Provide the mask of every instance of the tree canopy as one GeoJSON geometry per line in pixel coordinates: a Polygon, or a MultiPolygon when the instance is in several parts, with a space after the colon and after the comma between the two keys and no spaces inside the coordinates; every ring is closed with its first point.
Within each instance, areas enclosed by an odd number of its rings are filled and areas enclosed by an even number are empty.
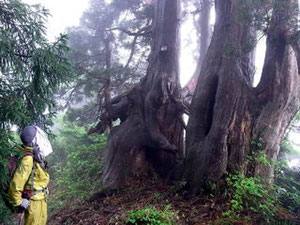
{"type": "Polygon", "coordinates": [[[29,124],[35,121],[45,122],[47,116],[43,116],[47,109],[47,115],[51,115],[55,112],[53,94],[57,91],[61,84],[65,82],[71,77],[72,73],[69,61],[66,54],[69,50],[67,46],[67,38],[63,35],[54,43],[49,43],[46,38],[46,33],[45,21],[50,12],[39,6],[30,6],[20,2],[21,1],[0,1],[1,10],[0,17],[1,24],[0,39],[1,43],[0,48],[0,83],[1,81],[0,92],[1,108],[0,123],[2,129],[7,128],[12,125],[16,125],[21,127],[29,124]]]}
{"type": "Polygon", "coordinates": [[[110,5],[103,1],[90,1],[90,7],[83,13],[79,27],[70,27],[67,32],[70,37],[70,46],[72,50],[70,57],[75,66],[77,77],[71,85],[62,90],[62,94],[66,102],[66,106],[70,107],[66,116],[82,124],[87,122],[91,123],[102,114],[111,98],[126,91],[139,81],[146,71],[146,59],[149,53],[149,31],[151,27],[153,9],[151,5],[142,3],[144,1],[113,1],[110,5]],[[78,110],[78,107],[71,107],[79,103],[87,106],[82,110],[78,110]]]}

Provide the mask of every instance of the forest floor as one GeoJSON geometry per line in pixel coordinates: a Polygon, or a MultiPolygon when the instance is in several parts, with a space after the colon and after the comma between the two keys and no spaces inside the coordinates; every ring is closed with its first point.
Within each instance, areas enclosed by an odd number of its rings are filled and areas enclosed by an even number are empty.
{"type": "MultiPolygon", "coordinates": [[[[267,224],[269,223],[260,223],[255,219],[255,215],[249,215],[250,221],[239,219],[222,218],[222,212],[228,208],[227,200],[223,198],[212,196],[214,195],[206,196],[190,197],[176,193],[179,186],[166,184],[157,179],[147,180],[136,179],[130,182],[122,189],[109,196],[105,196],[92,202],[86,202],[80,205],[65,207],[50,217],[48,223],[50,225],[124,225],[130,211],[140,209],[151,207],[162,211],[167,205],[171,206],[172,211],[174,211],[176,219],[179,225],[240,225],[246,225],[267,224]]],[[[292,215],[284,211],[276,213],[279,220],[287,220],[292,218],[292,215]]],[[[293,223],[275,223],[278,224],[295,224],[293,223]]]]}

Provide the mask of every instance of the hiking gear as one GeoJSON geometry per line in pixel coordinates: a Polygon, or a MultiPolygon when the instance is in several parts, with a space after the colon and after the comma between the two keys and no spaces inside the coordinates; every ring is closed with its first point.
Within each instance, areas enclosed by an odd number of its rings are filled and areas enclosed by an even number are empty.
{"type": "Polygon", "coordinates": [[[35,150],[40,153],[42,157],[46,157],[48,155],[53,151],[52,148],[51,144],[48,138],[46,133],[43,130],[36,126],[34,126],[36,129],[36,134],[32,141],[32,145],[35,150]]]}
{"type": "MultiPolygon", "coordinates": [[[[40,152],[39,148],[35,149],[34,148],[34,153],[33,156],[34,160],[38,162],[42,167],[43,169],[47,169],[47,163],[44,156],[42,156],[42,154],[40,152]]],[[[36,146],[33,147],[35,148],[36,146]]]]}
{"type": "Polygon", "coordinates": [[[33,158],[33,153],[30,151],[25,151],[23,155],[18,157],[14,156],[10,156],[9,161],[9,174],[11,179],[13,178],[14,174],[17,169],[20,162],[23,157],[28,156],[32,156],[33,158]]]}
{"type": "MultiPolygon", "coordinates": [[[[19,207],[16,208],[16,203],[14,204],[12,204],[10,197],[8,193],[9,193],[10,183],[12,182],[14,175],[20,164],[22,159],[27,156],[31,157],[32,158],[33,157],[32,148],[30,149],[21,149],[23,150],[18,153],[20,154],[12,155],[10,156],[8,160],[9,164],[8,163],[9,181],[3,188],[5,193],[7,193],[7,195],[4,195],[3,198],[5,204],[13,213],[15,212],[19,213],[25,210],[23,209],[25,208],[19,207]]],[[[25,198],[27,197],[23,197],[21,198],[25,198]]]]}
{"type": "MultiPolygon", "coordinates": [[[[18,168],[15,172],[9,188],[9,192],[8,192],[11,202],[15,206],[19,206],[21,203],[23,198],[34,200],[42,200],[46,198],[47,193],[46,188],[49,182],[49,175],[45,169],[36,161],[34,160],[32,156],[28,155],[23,157],[20,163],[18,168]]],[[[29,147],[24,147],[19,150],[26,152],[34,153],[34,149],[29,147]]]]}
{"type": "Polygon", "coordinates": [[[43,156],[41,157],[45,157],[48,155],[53,151],[52,148],[51,144],[46,133],[40,128],[37,126],[28,126],[24,128],[20,136],[22,141],[25,146],[29,146],[34,148],[36,152],[37,152],[43,156]]]}
{"type": "Polygon", "coordinates": [[[36,135],[37,130],[35,126],[28,126],[26,127],[25,127],[20,135],[20,137],[24,145],[29,146],[30,146],[33,140],[36,135]]]}
{"type": "MultiPolygon", "coordinates": [[[[46,134],[39,128],[35,126],[25,127],[21,135],[21,139],[24,144],[20,150],[25,153],[23,157],[20,161],[20,163],[16,163],[10,167],[16,171],[10,170],[13,177],[11,182],[10,182],[8,194],[11,203],[15,206],[20,217],[19,223],[21,225],[25,210],[25,225],[46,225],[47,219],[47,207],[46,198],[48,194],[48,190],[47,186],[50,179],[47,170],[47,163],[45,159],[46,155],[52,152],[52,148],[46,134]]],[[[13,161],[13,159],[9,161],[13,161]]]]}
{"type": "Polygon", "coordinates": [[[25,212],[25,225],[46,225],[47,219],[47,204],[45,200],[30,200],[30,206],[25,212]]]}
{"type": "Polygon", "coordinates": [[[25,209],[27,209],[30,205],[30,201],[25,198],[23,199],[22,200],[22,201],[20,205],[22,207],[25,209]]]}

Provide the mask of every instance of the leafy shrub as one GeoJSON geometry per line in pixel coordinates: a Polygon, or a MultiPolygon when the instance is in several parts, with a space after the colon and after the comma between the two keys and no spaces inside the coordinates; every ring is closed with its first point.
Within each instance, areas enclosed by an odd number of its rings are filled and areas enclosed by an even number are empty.
{"type": "Polygon", "coordinates": [[[275,211],[276,210],[274,206],[275,200],[273,196],[270,191],[264,188],[260,179],[252,177],[246,177],[242,174],[238,174],[234,175],[229,175],[226,181],[229,187],[226,193],[230,199],[229,207],[231,207],[227,211],[223,213],[223,216],[235,218],[239,218],[243,214],[255,213],[260,214],[263,218],[267,219],[273,216],[275,211]]]}
{"type": "Polygon", "coordinates": [[[56,133],[56,137],[53,143],[53,147],[54,153],[51,154],[48,159],[50,166],[51,177],[54,184],[54,188],[50,197],[49,204],[50,210],[55,211],[64,206],[65,205],[69,205],[77,201],[81,201],[85,198],[89,197],[100,185],[101,159],[102,151],[104,148],[106,141],[106,135],[101,135],[95,136],[87,135],[85,128],[76,126],[75,124],[68,121],[60,121],[62,128],[56,133]]]}
{"type": "Polygon", "coordinates": [[[300,215],[300,175],[299,171],[292,170],[287,168],[281,168],[281,170],[276,172],[275,180],[276,190],[279,202],[285,208],[289,210],[297,215],[300,215]]]}
{"type": "Polygon", "coordinates": [[[167,205],[164,210],[158,210],[154,208],[146,208],[133,211],[131,211],[126,221],[126,225],[174,225],[178,224],[176,221],[175,216],[175,212],[172,211],[170,206],[168,205],[167,205]]]}
{"type": "MultiPolygon", "coordinates": [[[[292,143],[286,137],[281,143],[280,153],[279,158],[281,159],[277,162],[275,172],[275,182],[276,194],[280,204],[282,207],[294,213],[299,216],[300,214],[300,168],[296,169],[290,169],[286,160],[285,161],[285,156],[290,155],[299,155],[299,151],[297,151],[292,143]]],[[[289,130],[293,130],[296,125],[299,124],[300,118],[300,112],[298,112],[295,117],[291,124],[289,130]]]]}

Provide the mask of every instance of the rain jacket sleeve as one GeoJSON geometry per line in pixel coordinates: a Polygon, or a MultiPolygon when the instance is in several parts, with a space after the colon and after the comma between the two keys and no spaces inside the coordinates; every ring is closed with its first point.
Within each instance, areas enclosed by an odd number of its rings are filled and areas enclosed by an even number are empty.
{"type": "Polygon", "coordinates": [[[21,204],[22,200],[22,192],[24,189],[24,187],[28,180],[31,174],[33,166],[33,157],[31,156],[25,156],[21,161],[18,168],[15,173],[9,187],[9,194],[8,192],[11,201],[14,206],[18,206],[21,204]]]}

